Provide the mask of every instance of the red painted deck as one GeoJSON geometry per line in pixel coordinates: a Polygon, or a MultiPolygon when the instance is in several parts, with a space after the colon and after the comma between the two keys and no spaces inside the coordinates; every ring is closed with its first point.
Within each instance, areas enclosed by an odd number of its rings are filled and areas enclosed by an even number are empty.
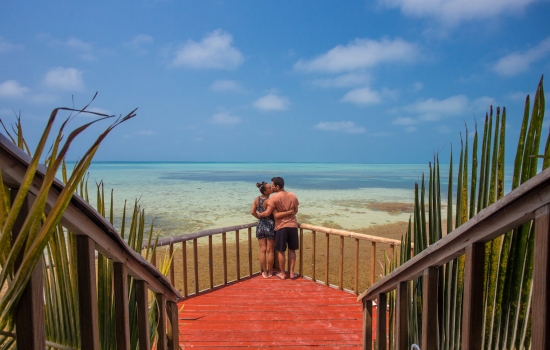
{"type": "Polygon", "coordinates": [[[361,347],[362,329],[362,303],[357,303],[354,295],[341,291],[301,278],[294,280],[280,280],[275,277],[268,279],[257,276],[199,296],[182,301],[178,307],[185,306],[180,314],[180,345],[184,348],[260,348],[265,347],[299,349],[320,346],[334,348],[357,349],[361,347]]]}

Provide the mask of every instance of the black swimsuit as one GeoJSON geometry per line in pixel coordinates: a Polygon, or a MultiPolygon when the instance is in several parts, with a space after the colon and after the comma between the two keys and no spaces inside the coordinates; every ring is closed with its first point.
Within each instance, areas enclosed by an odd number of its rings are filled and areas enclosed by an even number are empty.
{"type": "MultiPolygon", "coordinates": [[[[263,239],[265,238],[273,240],[275,239],[274,225],[275,225],[273,214],[269,216],[259,219],[256,230],[256,237],[259,239],[263,239]]],[[[266,210],[263,206],[264,201],[268,199],[262,199],[262,198],[258,197],[258,201],[257,212],[263,212],[266,210]]]]}

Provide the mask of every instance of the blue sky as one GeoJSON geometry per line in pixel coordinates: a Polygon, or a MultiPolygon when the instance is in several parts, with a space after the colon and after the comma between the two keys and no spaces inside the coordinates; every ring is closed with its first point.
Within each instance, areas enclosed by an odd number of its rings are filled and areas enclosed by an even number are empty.
{"type": "MultiPolygon", "coordinates": [[[[532,95],[542,74],[550,73],[550,2],[546,0],[482,0],[268,1],[151,1],[6,1],[0,2],[0,118],[7,124],[14,122],[14,111],[21,114],[27,137],[31,142],[38,137],[52,108],[64,106],[84,107],[97,91],[99,95],[90,108],[111,114],[124,114],[138,107],[137,117],[116,129],[98,152],[96,160],[298,162],[423,163],[430,160],[434,151],[440,150],[443,160],[448,156],[450,142],[457,149],[465,122],[473,132],[475,115],[480,125],[490,104],[507,107],[508,159],[512,155],[527,93],[532,95]]],[[[69,158],[76,158],[99,130],[97,126],[76,143],[69,158]]],[[[72,122],[73,127],[92,119],[83,115],[72,122]]]]}

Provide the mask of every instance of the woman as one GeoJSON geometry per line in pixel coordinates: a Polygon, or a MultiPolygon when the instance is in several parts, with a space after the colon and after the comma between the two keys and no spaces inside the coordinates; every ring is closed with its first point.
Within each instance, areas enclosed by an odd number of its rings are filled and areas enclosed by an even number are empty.
{"type": "Polygon", "coordinates": [[[258,218],[256,211],[261,212],[265,211],[267,208],[267,202],[270,196],[273,192],[271,185],[265,182],[259,182],[255,184],[259,188],[261,195],[255,198],[251,210],[251,215],[259,219],[256,229],[256,236],[258,240],[260,248],[260,255],[259,257],[262,270],[262,275],[264,278],[268,278],[272,276],[272,272],[274,260],[274,254],[273,250],[275,242],[274,221],[274,216],[280,218],[292,214],[292,210],[285,212],[274,212],[273,215],[263,218],[258,218]],[[266,251],[268,255],[266,267],[266,251]]]}

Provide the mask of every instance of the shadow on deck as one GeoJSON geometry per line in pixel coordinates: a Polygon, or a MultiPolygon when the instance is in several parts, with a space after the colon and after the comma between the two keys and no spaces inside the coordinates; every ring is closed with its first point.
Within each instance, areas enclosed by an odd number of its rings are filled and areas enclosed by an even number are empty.
{"type": "Polygon", "coordinates": [[[303,278],[295,280],[279,280],[276,276],[266,279],[259,275],[214,291],[184,300],[178,304],[179,308],[183,308],[179,315],[180,345],[184,348],[255,348],[266,347],[299,349],[320,346],[334,348],[362,348],[362,304],[356,301],[356,296],[303,278]]]}

